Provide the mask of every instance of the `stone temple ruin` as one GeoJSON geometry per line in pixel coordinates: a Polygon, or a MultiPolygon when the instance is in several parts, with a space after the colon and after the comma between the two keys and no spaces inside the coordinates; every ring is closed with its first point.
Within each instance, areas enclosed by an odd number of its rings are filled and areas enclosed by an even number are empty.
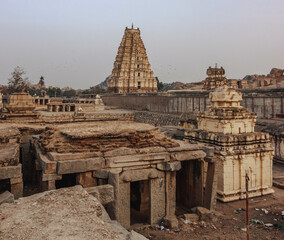
{"type": "Polygon", "coordinates": [[[210,207],[213,203],[211,192],[212,186],[208,185],[204,195],[202,190],[205,182],[203,176],[204,166],[203,164],[206,154],[198,145],[188,144],[168,138],[155,127],[139,123],[124,121],[117,121],[113,122],[101,122],[85,124],[69,124],[47,129],[39,137],[34,139],[33,144],[37,157],[36,161],[37,169],[40,173],[42,191],[79,184],[86,188],[88,192],[93,192],[92,187],[98,186],[101,192],[114,191],[113,201],[105,205],[108,212],[113,219],[117,219],[125,228],[135,223],[140,222],[157,224],[163,220],[170,226],[177,226],[177,220],[175,216],[176,203],[184,205],[189,209],[193,207],[206,205],[210,207]]]}
{"type": "Polygon", "coordinates": [[[2,126],[0,128],[0,193],[6,190],[10,191],[14,195],[15,199],[23,196],[23,188],[22,169],[22,165],[20,162],[20,132],[17,128],[2,126]]]}
{"type": "Polygon", "coordinates": [[[254,129],[256,117],[254,113],[250,112],[245,108],[241,106],[242,96],[240,92],[226,86],[223,86],[210,93],[209,97],[211,102],[211,106],[208,111],[199,113],[197,120],[197,130],[185,130],[185,138],[192,142],[199,142],[209,146],[214,146],[215,151],[215,155],[219,164],[218,185],[217,191],[219,200],[226,202],[245,198],[245,174],[247,173],[250,179],[249,194],[250,197],[259,196],[274,192],[272,189],[272,171],[273,149],[270,142],[268,133],[258,132],[254,132],[254,129]]]}
{"type": "MultiPolygon", "coordinates": [[[[177,214],[190,212],[192,208],[200,206],[211,210],[215,208],[216,198],[224,202],[245,198],[244,177],[247,172],[251,180],[249,188],[251,197],[272,193],[272,163],[273,153],[268,134],[254,132],[256,115],[240,105],[243,96],[237,91],[223,86],[210,93],[211,107],[206,111],[193,114],[184,131],[183,141],[168,137],[156,127],[148,124],[134,122],[135,117],[133,112],[105,106],[99,96],[92,100],[73,100],[47,103],[45,110],[42,106],[35,111],[31,105],[22,102],[28,102],[28,96],[11,102],[6,106],[10,111],[12,106],[25,106],[30,118],[23,111],[21,115],[1,119],[0,174],[1,192],[10,191],[16,199],[25,195],[80,185],[91,195],[96,197],[105,208],[111,219],[117,220],[122,226],[127,228],[137,223],[158,224],[162,222],[167,227],[178,227],[177,214]],[[74,111],[68,108],[70,104],[76,106],[74,111]]],[[[15,114],[11,111],[5,114],[15,114]]]]}
{"type": "Polygon", "coordinates": [[[219,68],[217,66],[214,68],[209,67],[207,70],[207,73],[208,77],[204,80],[204,84],[203,88],[206,90],[214,90],[214,89],[227,84],[227,80],[225,76],[224,77],[225,71],[223,67],[219,68]]]}
{"type": "MultiPolygon", "coordinates": [[[[54,104],[51,99],[45,110],[41,107],[32,110],[27,102],[32,103],[32,98],[19,98],[14,102],[10,101],[7,105],[26,106],[27,113],[35,115],[28,117],[24,112],[16,117],[2,118],[1,122],[2,126],[0,157],[0,170],[1,192],[8,191],[14,194],[14,199],[37,192],[41,192],[78,185],[82,186],[92,195],[98,198],[105,207],[112,219],[117,219],[125,228],[137,223],[159,224],[163,220],[166,226],[173,227],[177,226],[176,211],[201,206],[210,209],[214,208],[216,183],[215,164],[214,156],[209,148],[205,150],[196,144],[191,144],[169,138],[152,125],[134,122],[134,112],[115,109],[104,106],[101,98],[97,96],[94,101],[81,103],[77,100],[70,104],[93,105],[95,110],[72,112],[65,111],[64,103],[57,102],[58,111],[50,111],[46,109],[53,109],[54,104]]],[[[6,114],[12,114],[12,110],[6,114]]]]}

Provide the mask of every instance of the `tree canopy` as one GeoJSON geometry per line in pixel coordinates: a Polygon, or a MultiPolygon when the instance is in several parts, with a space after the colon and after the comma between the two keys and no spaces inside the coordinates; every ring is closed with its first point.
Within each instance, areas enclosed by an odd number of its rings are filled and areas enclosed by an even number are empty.
{"type": "Polygon", "coordinates": [[[26,90],[27,86],[27,84],[28,78],[23,76],[24,74],[25,76],[25,71],[21,68],[18,65],[11,74],[12,76],[12,77],[8,79],[8,91],[9,93],[18,92],[22,92],[26,90]]]}

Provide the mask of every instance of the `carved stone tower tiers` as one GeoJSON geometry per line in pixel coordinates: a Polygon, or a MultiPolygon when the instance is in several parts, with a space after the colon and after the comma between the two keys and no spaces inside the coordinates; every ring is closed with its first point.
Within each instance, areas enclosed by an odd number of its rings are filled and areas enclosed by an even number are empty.
{"type": "Polygon", "coordinates": [[[218,164],[218,185],[217,194],[219,200],[226,202],[245,198],[245,174],[248,173],[250,179],[249,184],[249,197],[253,197],[268,194],[273,192],[272,185],[272,170],[273,150],[270,142],[268,133],[258,132],[254,132],[254,129],[256,117],[254,113],[250,112],[245,108],[239,105],[242,100],[241,93],[227,86],[223,86],[215,89],[215,91],[210,93],[209,97],[211,101],[211,106],[208,111],[199,113],[198,120],[198,130],[185,131],[185,137],[191,142],[200,142],[207,146],[215,147],[215,154],[218,164]]]}
{"type": "Polygon", "coordinates": [[[135,29],[126,27],[125,30],[124,35],[118,50],[111,77],[108,83],[108,91],[112,93],[120,93],[143,92],[157,92],[157,81],[154,77],[148,59],[145,47],[141,38],[139,28],[135,29]]]}
{"type": "Polygon", "coordinates": [[[203,88],[207,90],[213,90],[216,88],[227,84],[227,80],[225,76],[224,77],[225,71],[223,67],[219,68],[218,69],[217,66],[214,68],[209,67],[207,70],[207,74],[208,76],[204,81],[204,86],[203,88]]]}

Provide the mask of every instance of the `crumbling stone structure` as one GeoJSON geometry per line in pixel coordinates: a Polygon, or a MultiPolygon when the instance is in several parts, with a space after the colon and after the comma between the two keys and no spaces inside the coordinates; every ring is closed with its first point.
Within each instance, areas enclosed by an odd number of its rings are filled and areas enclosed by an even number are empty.
{"type": "Polygon", "coordinates": [[[219,68],[217,66],[214,68],[209,67],[207,70],[207,74],[208,76],[204,81],[204,89],[209,90],[213,90],[216,88],[227,84],[227,80],[225,76],[224,77],[225,71],[223,67],[219,68]]]}
{"type": "Polygon", "coordinates": [[[98,95],[97,94],[95,100],[92,101],[88,100],[82,100],[78,99],[70,101],[64,101],[64,100],[60,103],[54,102],[56,103],[49,103],[47,104],[47,108],[49,112],[90,112],[100,110],[104,110],[105,108],[104,104],[100,96],[98,95]]]}
{"type": "Polygon", "coordinates": [[[124,36],[119,47],[110,80],[108,82],[108,92],[115,93],[147,92],[157,92],[157,81],[154,77],[147,55],[145,47],[140,35],[140,28],[134,29],[132,25],[132,28],[125,28],[124,36]]]}
{"type": "Polygon", "coordinates": [[[37,114],[32,111],[35,109],[35,104],[34,104],[32,96],[31,96],[26,92],[18,92],[10,95],[9,98],[8,104],[5,105],[5,108],[8,109],[8,113],[6,112],[2,113],[2,118],[8,119],[15,118],[33,118],[37,117],[37,114]]]}
{"type": "Polygon", "coordinates": [[[20,139],[20,133],[18,129],[12,127],[2,126],[0,129],[0,193],[7,191],[9,191],[13,194],[16,199],[23,196],[22,168],[22,166],[19,161],[20,161],[20,149],[19,145],[20,139]]]}
{"type": "Polygon", "coordinates": [[[201,112],[198,117],[198,130],[185,131],[185,138],[192,142],[200,142],[206,145],[214,146],[215,150],[215,155],[218,159],[219,163],[218,190],[218,199],[224,202],[245,198],[245,174],[247,173],[250,179],[249,184],[249,197],[265,195],[273,192],[272,185],[272,170],[273,150],[269,138],[269,133],[254,132],[255,121],[256,117],[254,113],[249,112],[246,108],[239,106],[242,99],[242,94],[236,90],[223,86],[210,93],[209,97],[211,101],[211,106],[208,111],[201,112]]]}
{"type": "Polygon", "coordinates": [[[180,204],[189,209],[196,206],[205,206],[210,209],[214,202],[214,166],[212,154],[206,154],[198,145],[188,144],[168,138],[155,127],[150,125],[126,121],[107,122],[85,123],[83,126],[79,124],[66,124],[51,128],[47,128],[45,132],[41,134],[39,138],[34,140],[34,146],[37,157],[37,170],[41,172],[41,180],[42,190],[47,190],[79,184],[93,191],[98,195],[102,192],[113,192],[114,197],[112,202],[105,202],[107,210],[112,218],[118,220],[125,228],[139,221],[152,224],[158,224],[163,218],[167,226],[177,226],[177,220],[175,214],[176,204],[180,204]],[[206,188],[204,192],[204,161],[208,161],[209,167],[207,173],[206,188]],[[93,186],[99,186],[100,189],[92,190],[93,186]]]}

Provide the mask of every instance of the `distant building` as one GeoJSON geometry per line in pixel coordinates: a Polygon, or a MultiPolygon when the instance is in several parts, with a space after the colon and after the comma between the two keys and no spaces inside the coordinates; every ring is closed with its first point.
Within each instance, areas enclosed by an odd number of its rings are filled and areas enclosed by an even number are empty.
{"type": "Polygon", "coordinates": [[[219,68],[218,69],[216,65],[215,68],[208,67],[207,72],[208,77],[204,80],[204,86],[203,88],[207,90],[213,90],[216,88],[227,84],[227,80],[225,76],[224,77],[225,71],[223,67],[219,68]]]}
{"type": "Polygon", "coordinates": [[[124,36],[118,49],[118,51],[110,80],[108,82],[108,91],[112,93],[121,93],[144,92],[157,92],[157,80],[154,78],[150,63],[149,63],[145,47],[141,38],[139,28],[134,29],[132,25],[132,28],[125,28],[124,36]]]}

